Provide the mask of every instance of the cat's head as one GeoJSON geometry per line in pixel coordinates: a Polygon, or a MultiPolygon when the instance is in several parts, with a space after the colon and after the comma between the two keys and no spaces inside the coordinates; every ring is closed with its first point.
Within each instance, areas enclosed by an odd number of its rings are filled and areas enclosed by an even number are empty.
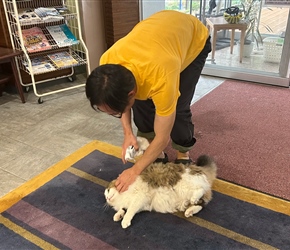
{"type": "Polygon", "coordinates": [[[114,203],[114,201],[119,195],[119,193],[115,186],[115,181],[117,180],[112,180],[114,181],[111,181],[106,189],[105,188],[104,194],[107,204],[111,205],[112,207],[114,203]]]}

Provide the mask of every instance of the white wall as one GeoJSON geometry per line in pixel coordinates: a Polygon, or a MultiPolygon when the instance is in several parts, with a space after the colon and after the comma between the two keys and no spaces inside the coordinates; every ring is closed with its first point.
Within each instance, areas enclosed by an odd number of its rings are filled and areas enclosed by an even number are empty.
{"type": "Polygon", "coordinates": [[[89,52],[90,66],[91,71],[99,65],[99,60],[106,48],[105,43],[105,37],[102,6],[102,1],[90,0],[82,0],[78,3],[80,3],[80,9],[82,20],[81,19],[82,27],[82,31],[84,40],[89,52]]]}
{"type": "MultiPolygon", "coordinates": [[[[90,64],[90,70],[92,70],[99,65],[99,59],[106,49],[105,34],[103,16],[102,1],[98,0],[79,0],[80,6],[82,30],[84,40],[89,52],[90,64]]],[[[145,18],[158,11],[165,9],[165,0],[140,0],[140,18],[141,20],[145,18]]]]}

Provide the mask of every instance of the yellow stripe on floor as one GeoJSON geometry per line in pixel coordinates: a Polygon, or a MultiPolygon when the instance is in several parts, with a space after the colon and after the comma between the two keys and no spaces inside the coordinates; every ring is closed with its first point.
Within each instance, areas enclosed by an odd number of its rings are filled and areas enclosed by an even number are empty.
{"type": "Polygon", "coordinates": [[[258,249],[276,250],[278,249],[272,246],[261,242],[250,238],[225,228],[213,223],[205,220],[201,218],[193,216],[193,217],[186,218],[183,214],[184,213],[174,213],[179,217],[185,219],[190,222],[198,225],[199,226],[207,229],[214,232],[227,237],[236,241],[252,247],[258,249]]]}
{"type": "Polygon", "coordinates": [[[104,180],[89,174],[81,170],[77,169],[73,167],[72,167],[68,169],[67,170],[67,171],[77,176],[92,182],[96,184],[100,185],[104,187],[107,187],[108,183],[108,182],[104,180]]]}
{"type": "Polygon", "coordinates": [[[14,223],[10,220],[1,215],[0,216],[0,223],[4,225],[6,227],[27,240],[43,249],[52,250],[57,250],[60,248],[57,248],[51,244],[45,241],[38,237],[39,236],[34,235],[28,231],[14,223]]]}
{"type": "Polygon", "coordinates": [[[279,198],[275,197],[256,191],[237,185],[229,182],[218,179],[214,182],[213,189],[214,190],[218,192],[246,202],[254,204],[258,206],[266,208],[273,211],[285,214],[290,216],[290,202],[287,201],[279,198]]]}

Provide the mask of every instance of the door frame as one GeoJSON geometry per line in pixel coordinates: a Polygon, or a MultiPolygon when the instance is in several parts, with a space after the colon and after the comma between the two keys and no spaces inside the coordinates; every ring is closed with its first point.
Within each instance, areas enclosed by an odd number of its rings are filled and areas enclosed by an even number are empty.
{"type": "Polygon", "coordinates": [[[202,75],[206,75],[211,76],[241,80],[253,82],[266,84],[280,86],[285,87],[289,87],[289,77],[287,78],[282,77],[277,73],[271,73],[260,71],[255,71],[245,70],[238,68],[234,68],[223,66],[209,64],[205,64],[204,68],[202,72],[202,75]]]}

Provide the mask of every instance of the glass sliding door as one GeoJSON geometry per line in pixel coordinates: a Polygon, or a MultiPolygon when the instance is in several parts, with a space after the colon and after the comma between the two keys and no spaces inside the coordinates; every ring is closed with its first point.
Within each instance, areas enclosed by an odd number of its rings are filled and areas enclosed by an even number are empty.
{"type": "Polygon", "coordinates": [[[206,25],[206,18],[223,18],[223,13],[225,9],[231,6],[237,6],[241,9],[254,1],[255,19],[254,28],[248,39],[252,41],[253,48],[250,54],[243,56],[241,63],[239,59],[240,55],[239,39],[240,41],[240,31],[235,29],[234,38],[234,45],[232,55],[230,49],[231,30],[222,30],[217,33],[217,40],[214,60],[211,60],[210,54],[203,71],[203,74],[208,75],[236,79],[281,86],[289,87],[289,69],[290,47],[290,28],[289,5],[283,4],[289,2],[281,1],[277,1],[265,0],[265,2],[260,0],[159,0],[142,0],[142,7],[141,12],[144,18],[157,11],[163,9],[171,9],[191,14],[197,16],[206,25]]]}
{"type": "MultiPolygon", "coordinates": [[[[221,43],[219,49],[215,51],[215,58],[214,62],[208,61],[203,72],[204,74],[213,75],[256,82],[289,87],[289,56],[290,44],[289,40],[290,36],[290,31],[289,8],[284,6],[268,6],[263,4],[262,2],[259,10],[257,22],[256,38],[252,38],[254,45],[251,53],[244,56],[242,62],[239,62],[239,32],[235,32],[235,42],[233,54],[230,53],[230,48],[225,46],[223,47],[221,43]]],[[[226,32],[219,34],[221,42],[225,39],[230,39],[230,31],[226,31],[226,32]]]]}

